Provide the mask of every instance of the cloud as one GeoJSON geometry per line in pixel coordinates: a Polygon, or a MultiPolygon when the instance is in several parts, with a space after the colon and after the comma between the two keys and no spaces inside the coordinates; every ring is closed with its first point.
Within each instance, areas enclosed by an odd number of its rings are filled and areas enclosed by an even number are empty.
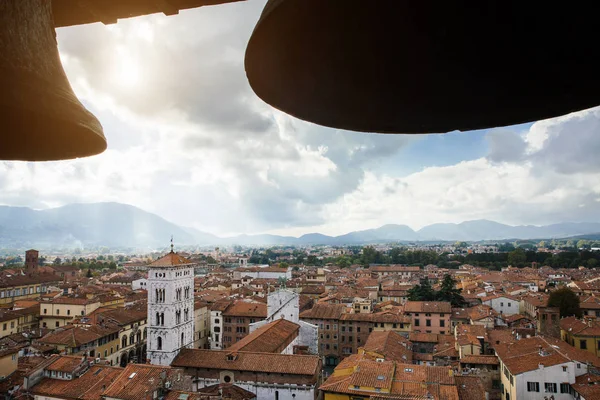
{"type": "Polygon", "coordinates": [[[329,234],[393,223],[402,223],[417,228],[429,223],[484,218],[510,223],[546,223],[567,220],[598,220],[600,216],[600,183],[598,153],[599,108],[555,119],[537,122],[524,131],[522,127],[493,130],[487,134],[489,149],[487,156],[442,167],[428,165],[414,173],[403,175],[397,171],[416,169],[405,165],[405,155],[422,136],[364,134],[330,129],[297,120],[265,105],[249,88],[243,68],[243,50],[264,2],[246,2],[190,10],[171,17],[156,15],[122,21],[109,27],[98,24],[59,29],[58,41],[66,71],[77,95],[102,121],[110,147],[103,155],[79,160],[33,164],[16,162],[0,163],[0,203],[43,208],[75,202],[118,201],[138,206],[175,222],[219,234],[270,231],[297,233],[319,230],[329,234]]]}
{"type": "Polygon", "coordinates": [[[504,129],[499,129],[497,130],[492,130],[487,136],[490,148],[487,158],[491,161],[496,163],[507,162],[517,162],[522,160],[527,146],[523,138],[518,134],[516,132],[504,129]]]}

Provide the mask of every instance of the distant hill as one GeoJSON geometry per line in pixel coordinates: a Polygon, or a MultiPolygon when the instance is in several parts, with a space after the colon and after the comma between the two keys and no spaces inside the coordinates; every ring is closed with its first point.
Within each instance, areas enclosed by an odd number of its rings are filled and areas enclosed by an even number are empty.
{"type": "Polygon", "coordinates": [[[39,248],[93,246],[152,248],[159,246],[166,247],[172,233],[180,243],[196,243],[195,235],[172,223],[156,215],[133,206],[117,203],[93,203],[91,204],[73,204],[62,207],[38,211],[27,208],[0,206],[0,247],[35,247],[39,248]]]}
{"type": "Polygon", "coordinates": [[[512,226],[486,220],[468,221],[456,224],[450,223],[433,224],[416,231],[405,225],[388,224],[378,228],[351,232],[338,236],[329,236],[318,233],[311,233],[296,237],[265,234],[255,235],[243,235],[223,238],[192,228],[179,226],[153,214],[133,206],[117,203],[91,203],[87,204],[73,204],[62,207],[38,211],[22,207],[0,206],[0,247],[34,247],[38,248],[96,246],[146,248],[163,248],[167,246],[170,236],[174,235],[177,245],[256,245],[260,246],[281,245],[306,245],[315,244],[332,245],[427,241],[467,241],[521,239],[544,239],[574,237],[599,237],[600,223],[561,223],[544,226],[512,226]]]}

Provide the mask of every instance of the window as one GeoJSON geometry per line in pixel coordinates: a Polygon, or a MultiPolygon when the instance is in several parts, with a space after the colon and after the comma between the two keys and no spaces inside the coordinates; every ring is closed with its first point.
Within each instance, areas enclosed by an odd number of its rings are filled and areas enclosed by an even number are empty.
{"type": "Polygon", "coordinates": [[[47,309],[44,309],[43,313],[46,314],[47,314],[47,309]]]}
{"type": "Polygon", "coordinates": [[[530,392],[538,392],[540,391],[539,382],[527,382],[527,391],[530,392]]]}
{"type": "Polygon", "coordinates": [[[59,321],[56,321],[55,326],[55,327],[59,327],[59,321]]]}
{"type": "Polygon", "coordinates": [[[510,306],[511,308],[511,303],[510,302],[507,303],[509,308],[510,306]]]}
{"type": "Polygon", "coordinates": [[[7,323],[4,323],[3,326],[3,330],[7,330],[7,323]]]}
{"type": "Polygon", "coordinates": [[[586,348],[587,350],[587,340],[580,340],[580,348],[585,350],[586,348]]]}
{"type": "Polygon", "coordinates": [[[560,386],[560,393],[570,393],[570,385],[567,383],[561,383],[560,386]]]}
{"type": "Polygon", "coordinates": [[[563,372],[567,372],[567,366],[563,366],[563,368],[562,366],[563,372]]]}
{"type": "Polygon", "coordinates": [[[504,305],[503,301],[502,303],[501,301],[500,306],[503,307],[504,305]]]}
{"type": "Polygon", "coordinates": [[[430,327],[431,325],[431,321],[430,319],[426,319],[426,326],[430,327]]]}
{"type": "Polygon", "coordinates": [[[416,319],[418,320],[415,320],[415,326],[420,326],[420,320],[416,319]]]}
{"type": "Polygon", "coordinates": [[[548,393],[557,393],[557,384],[555,383],[545,383],[545,392],[548,393]]]}
{"type": "Polygon", "coordinates": [[[445,320],[440,320],[440,327],[445,327],[445,320]]]}
{"type": "Polygon", "coordinates": [[[158,335],[157,342],[157,350],[162,350],[162,338],[159,336],[158,335]]]}
{"type": "Polygon", "coordinates": [[[360,332],[360,327],[357,327],[356,331],[359,332],[360,332]]]}
{"type": "Polygon", "coordinates": [[[71,313],[69,308],[67,311],[67,315],[70,315],[71,313]]]}
{"type": "Polygon", "coordinates": [[[216,324],[220,324],[220,320],[219,319],[215,319],[214,322],[216,324]]]}
{"type": "Polygon", "coordinates": [[[492,388],[495,389],[499,389],[500,387],[500,382],[501,384],[500,380],[494,379],[492,381],[492,388]]]}

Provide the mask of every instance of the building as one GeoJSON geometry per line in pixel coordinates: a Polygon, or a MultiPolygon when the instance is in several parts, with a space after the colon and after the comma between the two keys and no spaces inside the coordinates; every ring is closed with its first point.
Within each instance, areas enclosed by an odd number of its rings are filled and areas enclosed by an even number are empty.
{"type": "Polygon", "coordinates": [[[86,296],[67,296],[61,296],[54,298],[40,301],[40,309],[39,326],[43,328],[54,329],[64,326],[72,322],[75,318],[88,315],[98,309],[102,304],[99,298],[95,296],[90,298],[86,296]]]}
{"type": "Polygon", "coordinates": [[[572,346],[579,349],[587,351],[596,356],[600,356],[600,321],[594,320],[596,319],[579,320],[575,317],[568,317],[560,319],[559,323],[561,334],[561,339],[572,346]]]}
{"type": "Polygon", "coordinates": [[[39,316],[39,305],[16,310],[0,309],[0,338],[24,331],[33,328],[37,326],[37,320],[39,316]]]}
{"type": "Polygon", "coordinates": [[[151,364],[160,365],[169,365],[182,348],[193,346],[194,338],[194,263],[174,252],[173,245],[170,253],[148,265],[148,325],[147,356],[151,364]]]}
{"type": "Polygon", "coordinates": [[[194,305],[194,348],[209,349],[209,338],[211,333],[210,326],[210,310],[207,302],[200,300],[195,300],[194,305]]]}
{"type": "Polygon", "coordinates": [[[28,274],[33,274],[38,272],[39,253],[37,250],[31,249],[26,251],[25,262],[25,272],[28,274]]]}
{"type": "Polygon", "coordinates": [[[411,363],[413,355],[412,348],[412,343],[404,337],[393,331],[374,331],[369,335],[365,345],[358,349],[358,354],[366,354],[371,358],[377,360],[396,361],[402,363],[411,363]]]}
{"type": "Polygon", "coordinates": [[[232,301],[226,300],[221,300],[213,303],[210,308],[210,329],[211,331],[209,341],[209,345],[210,349],[214,349],[219,350],[223,348],[223,318],[222,313],[228,308],[232,301]]]}
{"type": "Polygon", "coordinates": [[[319,341],[319,354],[324,357],[325,365],[332,366],[337,364],[341,356],[341,349],[339,346],[339,336],[341,332],[341,324],[340,320],[346,309],[345,305],[341,304],[332,304],[316,303],[314,307],[301,313],[300,318],[304,321],[318,327],[319,341]]]}
{"type": "Polygon", "coordinates": [[[539,399],[545,396],[554,396],[554,400],[562,400],[573,399],[570,385],[576,382],[576,377],[588,373],[588,363],[596,367],[600,366],[600,359],[585,351],[575,348],[564,342],[548,337],[538,336],[534,337],[497,344],[494,347],[500,362],[502,400],[529,400],[539,399]]]}
{"type": "Polygon", "coordinates": [[[417,332],[429,333],[446,334],[451,333],[451,328],[450,319],[452,311],[450,302],[407,301],[404,307],[404,313],[411,318],[412,326],[412,331],[417,332]]]}
{"type": "Polygon", "coordinates": [[[0,349],[0,381],[4,379],[9,376],[17,370],[18,364],[19,352],[19,348],[11,347],[7,347],[9,348],[0,349]]]}
{"type": "Polygon", "coordinates": [[[117,364],[120,327],[115,324],[104,324],[103,326],[97,325],[86,325],[82,326],[71,325],[57,329],[40,339],[38,339],[38,343],[52,347],[62,354],[67,355],[77,355],[80,357],[103,358],[110,363],[117,364]]]}
{"type": "Polygon", "coordinates": [[[284,279],[288,280],[292,279],[292,267],[284,268],[275,267],[267,266],[263,266],[261,267],[240,267],[235,269],[233,273],[233,279],[238,280],[244,277],[249,277],[253,279],[284,279]]]}
{"type": "Polygon", "coordinates": [[[268,315],[268,306],[263,302],[251,299],[240,299],[233,302],[222,312],[223,322],[223,337],[222,348],[225,349],[244,338],[250,331],[250,325],[259,321],[265,320],[268,315]]]}
{"type": "MultiPolygon", "coordinates": [[[[86,400],[104,399],[112,400],[158,399],[171,400],[182,399],[199,400],[215,400],[223,398],[217,394],[215,397],[190,392],[192,386],[191,378],[184,375],[183,370],[162,366],[130,364],[125,368],[113,367],[96,364],[87,359],[78,357],[55,357],[50,358],[34,371],[27,374],[25,380],[25,387],[34,400],[73,400],[77,399],[86,400]]],[[[253,399],[253,394],[244,392],[241,397],[231,397],[237,399],[253,399]]]]}
{"type": "Polygon", "coordinates": [[[482,304],[490,306],[493,309],[499,314],[504,315],[511,315],[519,313],[520,303],[519,301],[507,295],[493,295],[482,298],[482,304]]]}
{"type": "Polygon", "coordinates": [[[98,309],[87,318],[83,318],[82,321],[88,321],[93,324],[102,326],[111,325],[116,325],[119,329],[119,340],[114,351],[112,346],[104,351],[98,356],[109,360],[111,365],[118,365],[125,367],[129,362],[144,363],[146,360],[147,344],[147,307],[144,302],[143,304],[120,308],[106,308],[98,309]]]}
{"type": "Polygon", "coordinates": [[[20,300],[38,298],[42,294],[46,293],[48,287],[58,285],[62,280],[53,274],[37,274],[29,275],[13,274],[5,275],[0,278],[0,304],[10,304],[20,300]]]}
{"type": "Polygon", "coordinates": [[[172,366],[178,368],[183,368],[186,375],[193,377],[193,390],[198,391],[216,384],[233,384],[255,394],[258,400],[281,400],[285,399],[304,400],[317,400],[322,365],[320,357],[315,355],[303,355],[240,351],[236,352],[220,350],[183,349],[174,360],[172,366]]]}
{"type": "Polygon", "coordinates": [[[369,269],[373,277],[383,277],[392,275],[396,275],[404,278],[409,279],[416,273],[420,272],[420,268],[417,266],[393,265],[374,265],[369,267],[369,269]]]}
{"type": "Polygon", "coordinates": [[[304,349],[302,353],[309,354],[318,354],[318,328],[316,325],[300,320],[300,294],[286,289],[281,289],[269,294],[267,298],[267,317],[263,320],[249,324],[250,333],[258,329],[267,324],[285,319],[285,320],[293,323],[299,327],[299,332],[295,345],[304,349]]]}
{"type": "Polygon", "coordinates": [[[320,387],[325,400],[383,399],[403,399],[414,400],[419,399],[458,400],[458,390],[452,369],[447,367],[432,367],[382,360],[371,359],[365,354],[348,356],[336,367],[333,373],[320,387]]]}

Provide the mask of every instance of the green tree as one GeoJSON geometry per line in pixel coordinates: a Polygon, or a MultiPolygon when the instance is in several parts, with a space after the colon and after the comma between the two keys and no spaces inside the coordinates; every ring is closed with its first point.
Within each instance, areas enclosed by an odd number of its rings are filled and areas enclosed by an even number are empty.
{"type": "Polygon", "coordinates": [[[459,307],[464,305],[465,301],[461,294],[462,289],[456,288],[456,281],[448,274],[446,274],[443,279],[441,285],[440,291],[436,292],[436,300],[441,301],[449,302],[455,307],[459,307]]]}
{"type": "Polygon", "coordinates": [[[436,294],[431,285],[427,277],[423,279],[421,279],[420,284],[418,284],[413,287],[408,291],[407,296],[408,300],[413,301],[432,301],[436,299],[436,294]]]}
{"type": "Polygon", "coordinates": [[[599,262],[595,259],[593,258],[589,258],[586,263],[587,267],[591,269],[596,267],[598,263],[599,262]]]}
{"type": "Polygon", "coordinates": [[[564,287],[551,292],[547,305],[549,307],[558,307],[560,310],[560,318],[564,317],[573,316],[582,317],[582,312],[580,308],[580,299],[570,288],[564,287]]]}
{"type": "Polygon", "coordinates": [[[517,267],[522,267],[526,261],[526,255],[525,251],[521,248],[517,248],[509,253],[508,256],[508,264],[517,267]]]}
{"type": "Polygon", "coordinates": [[[351,264],[351,260],[344,256],[339,256],[335,261],[335,263],[338,267],[342,268],[346,268],[350,266],[351,264]]]}
{"type": "Polygon", "coordinates": [[[279,262],[279,267],[282,268],[288,268],[289,266],[290,265],[286,262],[281,262],[280,264],[279,262]]]}
{"type": "Polygon", "coordinates": [[[54,265],[60,265],[62,262],[62,260],[58,257],[56,257],[53,262],[54,265]]]}
{"type": "Polygon", "coordinates": [[[91,270],[92,269],[88,268],[86,276],[88,277],[86,278],[92,278],[93,275],[91,270]]]}

